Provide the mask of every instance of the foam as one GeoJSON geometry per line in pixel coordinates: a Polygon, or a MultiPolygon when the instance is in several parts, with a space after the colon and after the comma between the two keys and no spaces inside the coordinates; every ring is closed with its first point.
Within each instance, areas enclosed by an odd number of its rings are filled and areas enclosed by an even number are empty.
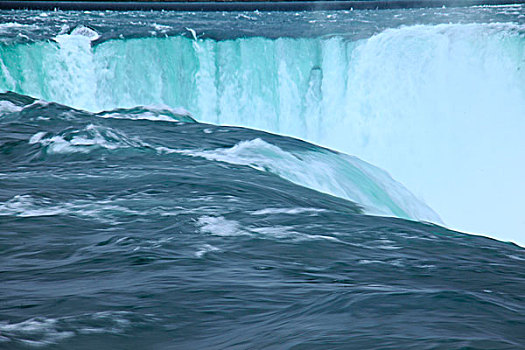
{"type": "Polygon", "coordinates": [[[61,154],[88,153],[95,149],[105,148],[103,149],[113,150],[121,148],[133,148],[148,147],[138,139],[133,139],[128,137],[122,133],[111,128],[90,124],[79,130],[72,130],[65,131],[57,135],[53,135],[45,132],[39,132],[33,135],[28,142],[31,144],[39,144],[47,149],[45,150],[51,154],[61,154]]]}
{"type": "Polygon", "coordinates": [[[56,344],[66,339],[74,337],[80,334],[107,333],[114,334],[119,334],[123,332],[131,326],[133,314],[131,312],[119,311],[104,311],[91,314],[83,314],[58,318],[36,317],[16,323],[0,322],[0,332],[2,335],[2,342],[19,342],[32,347],[42,347],[56,344]]]}
{"type": "Polygon", "coordinates": [[[243,230],[238,222],[232,220],[228,220],[220,216],[216,217],[212,216],[201,216],[198,220],[197,225],[199,225],[201,232],[219,236],[236,236],[249,235],[249,233],[243,230]]]}
{"type": "Polygon", "coordinates": [[[312,208],[301,208],[267,208],[251,212],[251,215],[272,215],[283,214],[290,215],[305,214],[309,213],[312,215],[316,215],[319,213],[326,212],[328,211],[324,209],[312,208]]]}

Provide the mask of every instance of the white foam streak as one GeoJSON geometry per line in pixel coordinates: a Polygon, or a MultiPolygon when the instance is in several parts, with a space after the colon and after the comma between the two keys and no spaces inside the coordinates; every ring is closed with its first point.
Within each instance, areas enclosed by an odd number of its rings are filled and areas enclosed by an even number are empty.
{"type": "MultiPolygon", "coordinates": [[[[201,232],[223,237],[240,236],[246,236],[264,239],[301,241],[308,240],[327,240],[335,242],[342,242],[335,237],[322,235],[313,235],[295,231],[293,226],[279,226],[279,225],[260,227],[254,227],[250,226],[242,227],[240,223],[236,221],[226,219],[221,216],[201,216],[197,222],[201,232]]],[[[197,257],[201,257],[208,252],[213,251],[219,251],[214,246],[204,245],[196,254],[197,257]]]]}
{"type": "Polygon", "coordinates": [[[152,213],[130,209],[122,205],[118,205],[113,201],[108,200],[92,201],[77,200],[72,202],[60,203],[53,202],[46,198],[36,198],[29,195],[17,195],[3,203],[0,203],[0,216],[35,217],[64,215],[68,215],[93,219],[103,222],[114,224],[119,223],[120,217],[147,215],[152,213]]]}
{"type": "Polygon", "coordinates": [[[38,132],[32,136],[29,141],[29,144],[34,144],[40,142],[42,139],[47,133],[48,132],[38,132]]]}
{"type": "Polygon", "coordinates": [[[51,216],[63,214],[67,211],[62,208],[48,205],[50,203],[44,200],[40,201],[35,201],[31,196],[25,195],[18,195],[5,202],[0,204],[0,216],[9,216],[13,215],[21,217],[28,217],[51,216]]]}
{"type": "Polygon", "coordinates": [[[251,213],[251,215],[268,215],[285,214],[289,215],[306,214],[310,213],[312,215],[316,215],[319,213],[326,212],[328,211],[324,209],[312,208],[267,208],[258,210],[251,213]]]}
{"type": "Polygon", "coordinates": [[[31,144],[39,144],[46,148],[46,152],[53,154],[61,154],[88,153],[93,150],[103,148],[111,150],[122,148],[143,147],[148,146],[137,139],[128,137],[122,133],[110,128],[90,124],[81,130],[64,132],[63,134],[53,135],[49,135],[45,132],[39,132],[33,135],[28,142],[31,144]]]}
{"type": "Polygon", "coordinates": [[[52,345],[58,343],[63,340],[69,338],[82,334],[104,333],[117,334],[124,332],[132,323],[131,318],[133,313],[121,311],[106,311],[89,314],[83,314],[58,318],[36,317],[18,323],[0,322],[0,331],[2,338],[0,341],[7,342],[20,342],[33,347],[40,347],[52,345]]]}
{"type": "Polygon", "coordinates": [[[182,107],[170,107],[166,105],[151,105],[149,106],[140,106],[130,109],[118,109],[111,111],[104,111],[97,114],[98,117],[105,118],[140,120],[142,120],[176,122],[183,122],[194,121],[189,111],[182,107]]]}
{"type": "Polygon", "coordinates": [[[7,114],[11,113],[20,112],[23,108],[16,105],[11,102],[7,101],[0,101],[0,116],[4,115],[2,114],[7,114]]]}
{"type": "Polygon", "coordinates": [[[204,257],[207,253],[211,252],[215,252],[220,251],[220,249],[216,247],[209,244],[205,244],[201,246],[197,252],[195,252],[195,256],[198,258],[200,258],[204,257]]]}
{"type": "Polygon", "coordinates": [[[219,236],[238,236],[245,235],[249,234],[249,233],[241,229],[239,223],[235,221],[229,220],[222,217],[203,216],[198,219],[197,223],[200,227],[200,230],[205,233],[208,233],[219,236]]]}

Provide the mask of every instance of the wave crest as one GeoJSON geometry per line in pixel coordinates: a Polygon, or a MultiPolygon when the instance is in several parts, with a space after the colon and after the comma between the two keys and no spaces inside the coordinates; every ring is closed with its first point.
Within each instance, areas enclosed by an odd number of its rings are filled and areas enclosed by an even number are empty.
{"type": "Polygon", "coordinates": [[[369,214],[393,216],[407,219],[427,221],[441,223],[439,216],[429,207],[414,196],[403,186],[390,177],[386,172],[355,157],[341,154],[319,148],[315,151],[286,151],[259,138],[253,140],[240,142],[231,148],[199,151],[190,150],[176,151],[184,154],[232,164],[247,165],[257,170],[270,172],[294,183],[325,193],[350,200],[362,206],[369,214]]]}

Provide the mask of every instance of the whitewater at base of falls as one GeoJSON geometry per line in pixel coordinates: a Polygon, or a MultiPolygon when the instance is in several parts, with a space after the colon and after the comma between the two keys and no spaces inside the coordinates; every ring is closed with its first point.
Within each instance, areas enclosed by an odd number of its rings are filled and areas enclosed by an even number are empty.
{"type": "Polygon", "coordinates": [[[38,97],[93,111],[149,105],[184,106],[197,120],[216,124],[246,126],[297,137],[357,156],[386,170],[437,211],[449,227],[522,243],[525,223],[520,210],[525,191],[525,142],[522,136],[525,129],[525,42],[523,25],[511,23],[414,25],[385,30],[367,39],[352,41],[341,37],[268,39],[255,37],[228,40],[194,39],[181,36],[162,38],[143,38],[107,41],[93,45],[90,37],[74,33],[60,35],[55,41],[0,46],[0,88],[38,97]]]}

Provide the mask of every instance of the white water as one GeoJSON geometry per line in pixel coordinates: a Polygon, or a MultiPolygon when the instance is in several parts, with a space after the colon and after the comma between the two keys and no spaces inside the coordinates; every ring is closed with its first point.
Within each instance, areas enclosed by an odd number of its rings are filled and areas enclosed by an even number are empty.
{"type": "Polygon", "coordinates": [[[367,40],[347,42],[340,38],[320,39],[277,39],[250,38],[217,42],[212,40],[192,40],[184,38],[118,40],[103,43],[92,49],[89,38],[78,35],[60,36],[57,43],[44,43],[0,49],[1,66],[0,87],[89,110],[98,110],[147,105],[183,106],[199,120],[222,124],[247,126],[298,137],[358,156],[388,171],[437,211],[449,227],[524,243],[525,222],[522,200],[525,196],[525,42],[523,26],[512,24],[451,24],[431,26],[413,26],[387,30],[367,40]]]}

